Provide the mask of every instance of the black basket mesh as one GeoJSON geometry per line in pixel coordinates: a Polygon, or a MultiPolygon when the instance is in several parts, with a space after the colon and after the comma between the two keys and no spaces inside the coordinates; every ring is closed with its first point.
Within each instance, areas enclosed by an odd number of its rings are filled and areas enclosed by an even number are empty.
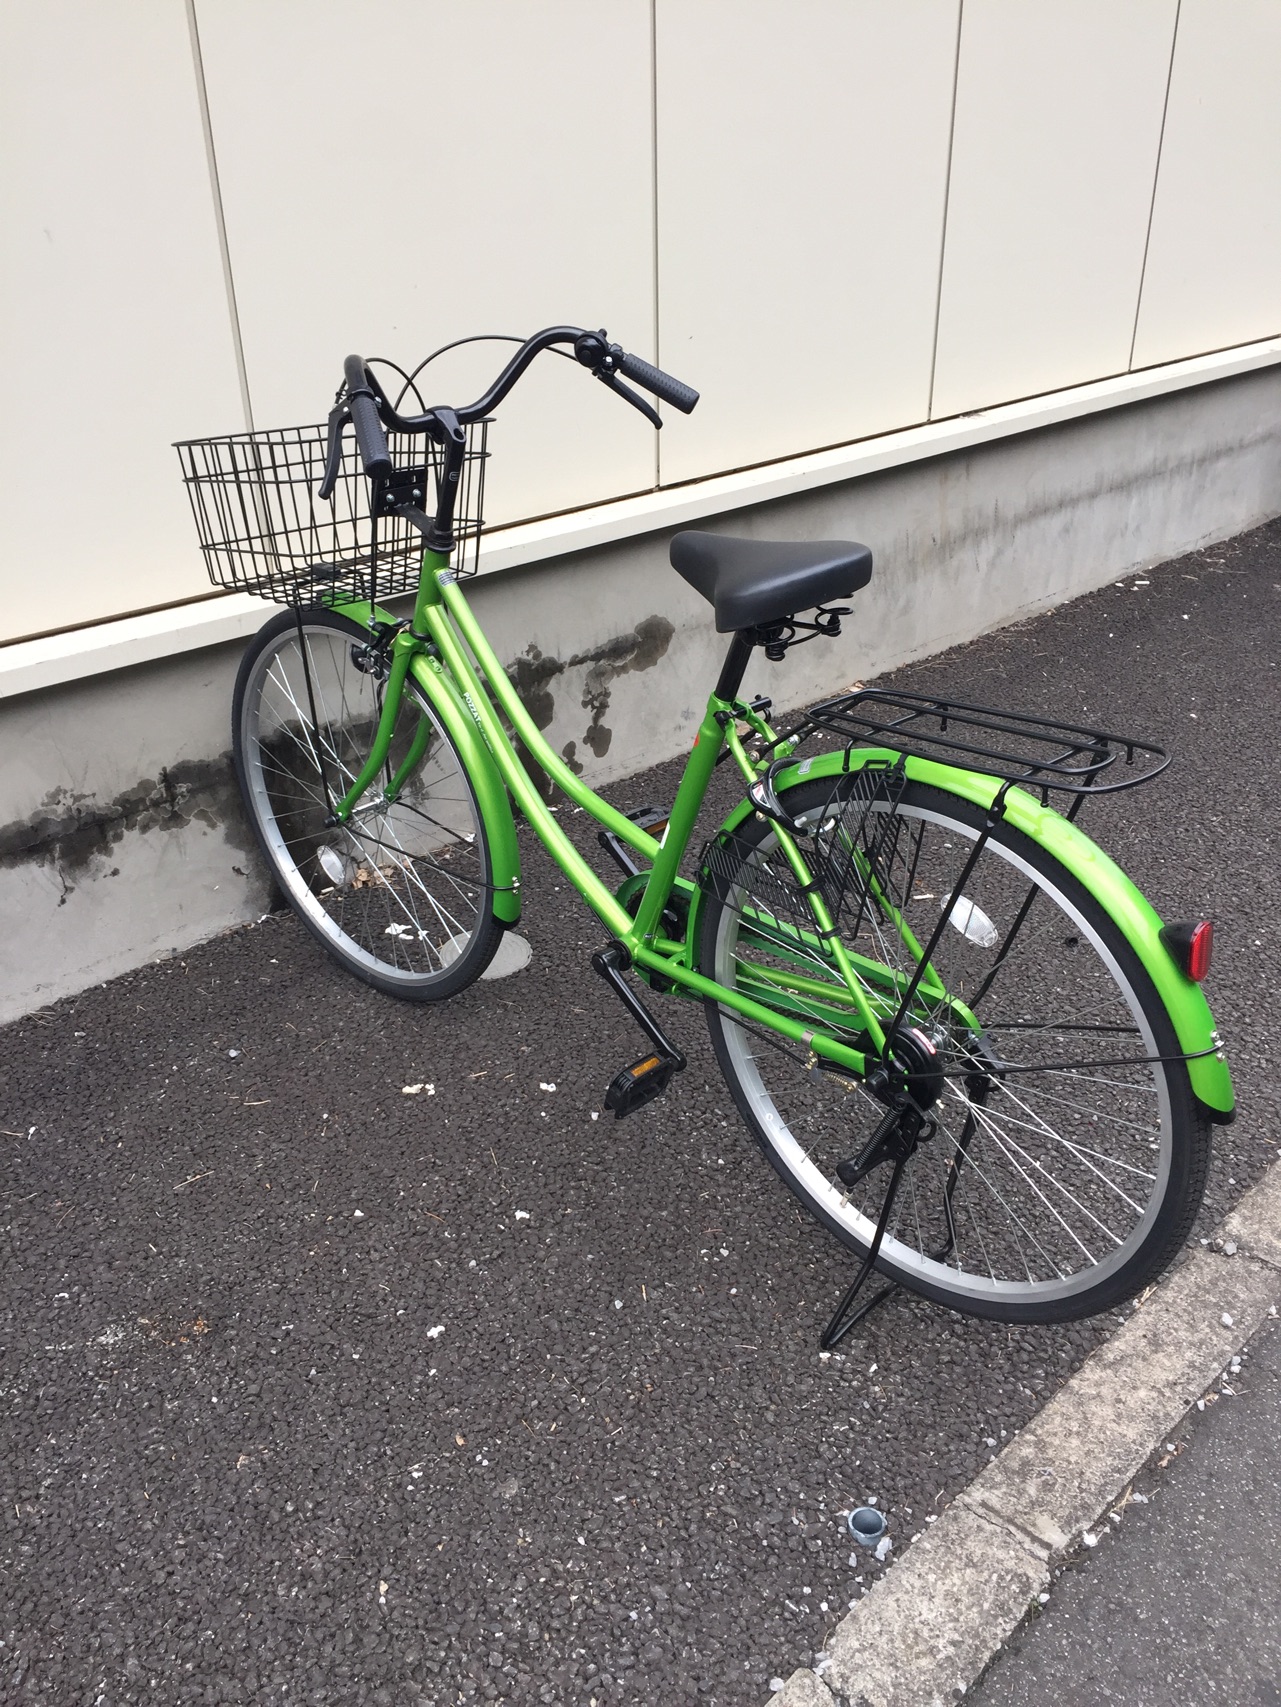
{"type": "MultiPolygon", "coordinates": [[[[421,533],[402,517],[380,517],[376,530],[370,512],[369,487],[350,428],[344,436],[341,468],[331,502],[316,498],[326,461],[327,428],[322,424],[185,441],[176,445],[210,580],[215,586],[253,593],[286,605],[333,604],[357,598],[382,599],[417,589],[423,547],[421,533]]],[[[450,567],[461,576],[475,573],[481,532],[488,421],[471,426],[453,525],[458,544],[450,567]]],[[[425,436],[389,432],[389,448],[398,475],[412,475],[412,487],[421,490],[420,507],[431,513],[445,453],[425,436]]]]}
{"type": "MultiPolygon", "coordinates": [[[[895,906],[901,906],[911,878],[904,887],[904,822],[891,811],[872,811],[873,806],[895,806],[907,781],[901,768],[877,764],[836,779],[826,806],[811,815],[811,834],[798,840],[815,889],[822,897],[836,926],[850,942],[858,937],[874,892],[895,906]]],[[[750,916],[756,929],[781,939],[816,931],[814,913],[783,852],[775,846],[763,848],[754,839],[733,830],[708,842],[700,858],[699,885],[745,917],[750,916]]]]}

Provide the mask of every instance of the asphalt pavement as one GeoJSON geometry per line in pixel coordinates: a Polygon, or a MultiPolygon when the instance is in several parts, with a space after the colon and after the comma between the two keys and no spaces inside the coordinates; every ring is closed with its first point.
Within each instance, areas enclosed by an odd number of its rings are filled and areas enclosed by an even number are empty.
{"type": "MultiPolygon", "coordinates": [[[[1121,1318],[1043,1329],[974,1323],[903,1297],[873,1315],[844,1354],[820,1359],[816,1339],[849,1275],[849,1257],[795,1207],[737,1123],[694,1007],[662,1007],[691,1063],[666,1097],[622,1124],[593,1116],[610,1075],[637,1054],[637,1035],[586,966],[602,934],[522,829],[531,966],[428,1011],[392,1002],[349,980],[285,914],[59,1003],[0,1032],[0,1231],[4,1250],[0,1376],[0,1701],[118,1707],[144,1702],[611,1704],[666,1701],[757,1707],[775,1679],[808,1662],[885,1566],[852,1554],[841,1514],[874,1495],[889,1515],[895,1558],[1026,1422],[1121,1318]]],[[[1243,1114],[1217,1135],[1203,1233],[1279,1153],[1269,978],[1281,945],[1275,758],[1281,525],[1272,524],[895,675],[896,684],[1119,726],[1166,742],[1178,762],[1152,786],[1090,807],[1083,821],[1170,917],[1215,916],[1216,962],[1208,990],[1230,1049],[1243,1114]]],[[[610,790],[623,807],[669,798],[677,768],[669,765],[610,790]]],[[[564,806],[570,832],[590,847],[589,825],[564,806]]],[[[840,642],[858,674],[857,624],[840,642]]]]}
{"type": "Polygon", "coordinates": [[[1218,1707],[1281,1707],[1281,1622],[1278,1618],[1277,1566],[1281,1558],[1281,1482],[1276,1465],[1281,1436],[1281,1333],[1270,1323],[1160,1448],[1154,1461],[1090,1535],[1094,1543],[1058,1574],[1042,1613],[1025,1627],[966,1699],[977,1707],[1041,1707],[1050,1699],[1065,1707],[1170,1707],[1176,1703],[1211,1703],[1218,1707]]]}

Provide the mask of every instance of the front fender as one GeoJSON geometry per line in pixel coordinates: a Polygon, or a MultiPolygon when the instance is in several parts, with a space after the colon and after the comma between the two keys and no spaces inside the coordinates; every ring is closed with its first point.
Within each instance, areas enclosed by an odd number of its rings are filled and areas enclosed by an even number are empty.
{"type": "MultiPolygon", "coordinates": [[[[1058,813],[1042,805],[1026,791],[1015,786],[1006,793],[1003,819],[1035,842],[1076,876],[1107,912],[1140,959],[1168,1013],[1181,1049],[1196,1057],[1186,1062],[1193,1093],[1211,1119],[1225,1123],[1233,1118],[1235,1106],[1231,1079],[1208,1003],[1199,985],[1184,974],[1158,936],[1163,921],[1134,884],[1096,844],[1058,813]]],[[[992,777],[908,755],[904,763],[908,777],[987,809],[1003,784],[992,777]]],[[[800,760],[777,775],[774,786],[779,794],[807,779],[834,777],[872,762],[898,762],[900,754],[886,749],[859,749],[836,751],[800,760]]],[[[732,832],[752,813],[751,802],[744,799],[726,819],[721,834],[732,832]]]]}
{"type": "Polygon", "coordinates": [[[519,850],[509,796],[483,736],[460,692],[436,659],[420,652],[411,663],[411,674],[459,751],[478,802],[484,825],[490,853],[493,916],[506,927],[519,923],[521,910],[519,850]]]}
{"type": "MultiPolygon", "coordinates": [[[[477,799],[488,841],[494,889],[492,911],[495,919],[506,927],[518,924],[521,910],[519,853],[509,796],[476,720],[453,681],[445,673],[438,660],[421,651],[411,661],[410,672],[460,754],[477,799]]],[[[395,619],[384,609],[363,601],[345,602],[336,608],[366,629],[376,622],[394,625],[395,619]]]]}

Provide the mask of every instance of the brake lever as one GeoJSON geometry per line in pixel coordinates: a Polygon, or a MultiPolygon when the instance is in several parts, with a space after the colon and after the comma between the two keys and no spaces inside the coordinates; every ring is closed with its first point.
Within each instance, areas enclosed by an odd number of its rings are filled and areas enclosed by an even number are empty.
{"type": "Polygon", "coordinates": [[[343,405],[335,405],[328,415],[328,439],[325,472],[317,493],[318,499],[327,500],[332,497],[341,464],[343,428],[350,419],[349,410],[343,405]]]}
{"type": "Polygon", "coordinates": [[[663,422],[657,411],[644,399],[629,386],[620,381],[614,372],[597,369],[596,378],[644,415],[655,428],[662,429],[663,422]]]}

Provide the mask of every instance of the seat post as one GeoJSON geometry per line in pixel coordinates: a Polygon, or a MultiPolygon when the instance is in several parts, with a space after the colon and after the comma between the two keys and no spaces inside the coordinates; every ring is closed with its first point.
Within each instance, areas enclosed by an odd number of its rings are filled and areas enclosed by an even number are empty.
{"type": "Polygon", "coordinates": [[[738,696],[750,657],[756,642],[755,629],[745,629],[734,632],[715,690],[716,695],[723,700],[733,702],[738,696]]]}

